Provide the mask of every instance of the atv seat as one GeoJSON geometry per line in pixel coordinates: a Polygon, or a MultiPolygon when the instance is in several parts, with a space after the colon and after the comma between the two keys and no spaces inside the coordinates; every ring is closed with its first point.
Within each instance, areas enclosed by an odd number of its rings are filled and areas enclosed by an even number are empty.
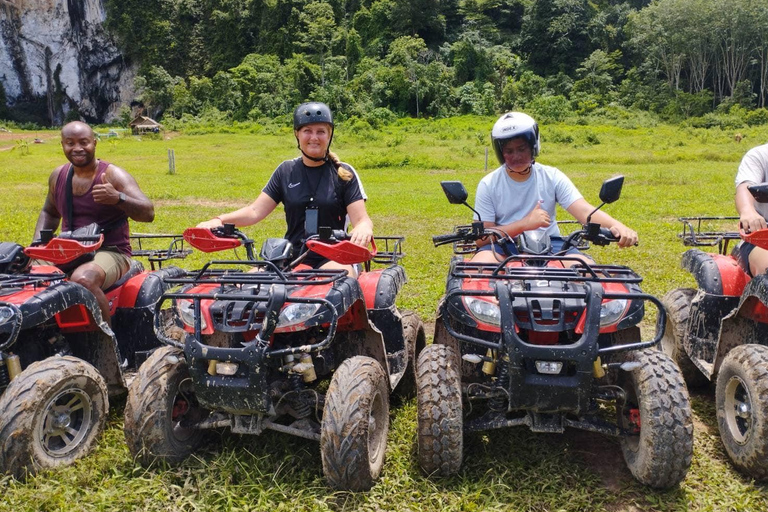
{"type": "Polygon", "coordinates": [[[107,292],[111,291],[125,284],[128,280],[142,272],[144,269],[142,263],[136,260],[132,259],[130,261],[130,266],[127,272],[107,289],[103,291],[107,292]]]}

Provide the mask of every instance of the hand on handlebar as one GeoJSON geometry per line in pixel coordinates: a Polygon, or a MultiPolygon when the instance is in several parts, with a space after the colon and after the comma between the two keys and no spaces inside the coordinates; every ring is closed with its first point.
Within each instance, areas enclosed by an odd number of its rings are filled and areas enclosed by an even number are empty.
{"type": "Polygon", "coordinates": [[[633,230],[621,224],[611,227],[610,230],[611,234],[618,240],[619,247],[624,248],[630,247],[638,244],[638,237],[637,233],[633,230]]]}
{"type": "Polygon", "coordinates": [[[740,216],[739,224],[741,229],[748,233],[767,228],[768,226],[764,217],[755,211],[752,212],[746,212],[740,216]]]}
{"type": "Polygon", "coordinates": [[[215,218],[210,220],[201,222],[196,226],[198,228],[211,229],[223,226],[223,222],[219,218],[215,218]]]}
{"type": "Polygon", "coordinates": [[[349,235],[349,240],[354,244],[363,247],[368,247],[373,237],[372,229],[367,225],[363,223],[355,227],[349,235]]]}

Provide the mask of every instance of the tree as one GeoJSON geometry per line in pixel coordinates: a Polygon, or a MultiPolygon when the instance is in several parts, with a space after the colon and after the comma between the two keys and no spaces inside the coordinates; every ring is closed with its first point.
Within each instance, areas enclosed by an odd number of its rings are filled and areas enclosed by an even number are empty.
{"type": "Polygon", "coordinates": [[[718,52],[719,57],[716,70],[718,77],[722,81],[718,83],[718,91],[722,98],[727,94],[733,95],[737,84],[744,78],[749,61],[754,52],[756,28],[754,24],[753,7],[750,0],[713,0],[715,3],[714,12],[720,13],[716,20],[718,52]]]}
{"type": "Polygon", "coordinates": [[[584,60],[576,72],[580,79],[573,84],[572,94],[590,95],[600,105],[607,103],[610,98],[610,94],[615,90],[615,82],[623,69],[617,63],[621,57],[621,52],[617,50],[610,54],[598,48],[588,58],[584,60]]]}
{"type": "Polygon", "coordinates": [[[183,82],[183,79],[179,77],[172,77],[162,66],[152,66],[147,72],[139,76],[135,80],[135,86],[138,94],[138,98],[143,104],[146,109],[149,116],[154,118],[157,117],[173,105],[174,95],[174,88],[179,82],[183,82]]]}
{"type": "Polygon", "coordinates": [[[489,43],[481,37],[479,33],[475,31],[466,31],[461,35],[460,39],[450,46],[450,51],[449,56],[454,67],[457,83],[463,83],[472,80],[483,82],[488,81],[494,70],[492,64],[492,57],[488,51],[489,43]]]}
{"type": "Polygon", "coordinates": [[[363,42],[358,32],[352,27],[347,33],[345,54],[347,61],[347,73],[346,78],[348,81],[351,76],[354,76],[357,64],[363,56],[363,42]]]}
{"type": "Polygon", "coordinates": [[[758,105],[763,109],[766,105],[766,93],[768,89],[768,5],[762,3],[756,10],[756,23],[758,27],[756,41],[756,48],[757,58],[759,65],[759,92],[758,105]]]}
{"type": "Polygon", "coordinates": [[[307,55],[316,57],[321,69],[321,84],[325,86],[324,67],[326,58],[329,56],[334,36],[337,30],[332,6],[326,2],[316,1],[306,5],[298,17],[301,29],[297,36],[295,45],[299,51],[304,51],[307,55]]]}
{"type": "Polygon", "coordinates": [[[652,4],[630,16],[630,28],[631,34],[630,43],[638,53],[645,56],[645,60],[649,61],[652,67],[665,77],[670,87],[675,90],[680,89],[682,72],[685,61],[685,40],[680,29],[688,22],[679,8],[680,3],[687,0],[663,0],[652,4]]]}
{"type": "Polygon", "coordinates": [[[395,30],[400,34],[415,36],[421,37],[427,44],[433,44],[442,41],[445,33],[445,19],[441,12],[439,0],[394,0],[394,8],[392,12],[392,18],[395,30]]]}
{"type": "Polygon", "coordinates": [[[421,94],[420,89],[424,89],[425,64],[430,60],[434,59],[435,55],[428,49],[425,43],[421,38],[408,36],[402,36],[394,41],[390,47],[390,51],[386,59],[390,66],[397,66],[404,72],[408,80],[411,82],[415,98],[415,114],[417,117],[421,114],[420,101],[421,94]]]}
{"type": "Polygon", "coordinates": [[[538,0],[528,4],[523,21],[520,46],[523,54],[527,56],[529,66],[540,75],[552,74],[563,71],[571,75],[577,63],[582,61],[591,51],[587,29],[592,10],[587,0],[538,0]]]}

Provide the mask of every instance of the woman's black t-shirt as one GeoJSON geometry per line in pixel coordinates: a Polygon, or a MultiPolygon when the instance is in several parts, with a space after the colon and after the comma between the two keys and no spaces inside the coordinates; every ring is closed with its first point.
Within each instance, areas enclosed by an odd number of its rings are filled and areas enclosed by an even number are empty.
{"type": "Polygon", "coordinates": [[[287,226],[285,237],[297,248],[306,238],[305,225],[306,209],[311,206],[318,208],[318,226],[344,230],[348,205],[363,199],[356,174],[346,165],[342,163],[343,167],[351,171],[353,177],[347,182],[338,177],[337,171],[332,163],[326,162],[318,167],[307,167],[299,157],[295,159],[282,162],[273,173],[263,191],[277,203],[283,203],[287,226]]]}

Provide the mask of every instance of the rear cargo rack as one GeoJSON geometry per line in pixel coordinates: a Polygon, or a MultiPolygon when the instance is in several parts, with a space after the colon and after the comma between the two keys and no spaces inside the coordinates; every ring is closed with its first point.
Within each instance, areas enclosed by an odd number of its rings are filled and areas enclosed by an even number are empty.
{"type": "Polygon", "coordinates": [[[187,256],[192,253],[191,249],[185,248],[185,242],[182,235],[166,234],[149,234],[138,233],[130,235],[131,241],[135,246],[132,252],[133,257],[146,257],[150,263],[152,272],[153,271],[162,267],[163,262],[173,259],[183,259],[187,256]],[[168,244],[166,248],[145,248],[144,245],[150,240],[164,240],[168,244]]]}
{"type": "Polygon", "coordinates": [[[737,231],[709,231],[702,228],[702,223],[716,223],[716,221],[734,221],[738,224],[739,217],[733,216],[698,216],[694,217],[682,217],[678,220],[683,223],[683,228],[682,233],[678,234],[678,238],[682,239],[685,246],[702,247],[710,247],[717,246],[720,254],[726,255],[728,251],[728,246],[731,240],[740,240],[740,233],[737,231]]]}
{"type": "Polygon", "coordinates": [[[402,244],[405,238],[402,236],[378,236],[374,238],[377,245],[378,252],[373,258],[373,262],[380,264],[396,264],[405,257],[405,253],[402,250],[402,244]]]}
{"type": "Polygon", "coordinates": [[[64,279],[66,275],[62,273],[48,273],[44,274],[0,274],[0,291],[4,291],[22,288],[28,286],[36,287],[47,286],[54,282],[64,279]]]}

